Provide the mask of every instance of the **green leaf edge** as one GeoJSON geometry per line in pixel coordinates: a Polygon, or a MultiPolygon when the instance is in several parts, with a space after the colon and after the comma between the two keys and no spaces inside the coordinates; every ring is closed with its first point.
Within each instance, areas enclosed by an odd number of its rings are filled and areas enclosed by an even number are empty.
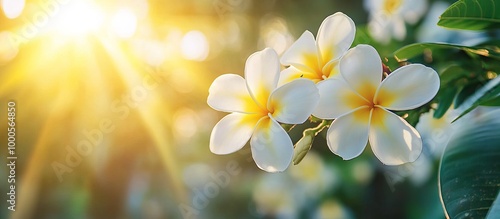
{"type": "MultiPolygon", "coordinates": [[[[469,16],[467,17],[447,16],[447,14],[453,14],[452,10],[458,10],[459,12],[462,11],[458,8],[460,4],[464,4],[467,6],[466,0],[459,0],[451,5],[439,16],[439,20],[437,24],[438,26],[455,29],[470,30],[481,30],[498,28],[500,24],[500,18],[496,18],[492,17],[491,18],[483,17],[473,17],[469,16]],[[490,23],[485,23],[481,25],[467,25],[458,27],[454,25],[450,25],[450,23],[460,23],[467,22],[470,21],[486,21],[490,23]],[[478,29],[477,26],[481,26],[478,29]]],[[[478,5],[481,11],[483,10],[481,6],[485,6],[480,4],[478,0],[473,1],[478,5]]],[[[492,0],[491,3],[496,7],[495,3],[499,3],[492,0]]]]}

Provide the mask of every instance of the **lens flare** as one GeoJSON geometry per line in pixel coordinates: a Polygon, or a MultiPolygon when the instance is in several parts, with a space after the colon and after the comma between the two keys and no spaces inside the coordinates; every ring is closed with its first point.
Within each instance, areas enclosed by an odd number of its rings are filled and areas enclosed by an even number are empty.
{"type": "Polygon", "coordinates": [[[4,13],[6,17],[10,19],[14,19],[18,17],[22,12],[25,6],[25,1],[23,0],[2,0],[1,3],[2,8],[4,13]]]}
{"type": "Polygon", "coordinates": [[[113,16],[111,26],[113,31],[118,37],[125,38],[129,38],[133,36],[136,31],[137,25],[137,18],[136,16],[131,10],[127,9],[122,9],[118,11],[117,11],[115,15],[113,16]]]}
{"type": "Polygon", "coordinates": [[[78,1],[67,5],[61,8],[60,14],[56,15],[56,18],[54,26],[57,32],[58,33],[66,35],[82,35],[94,32],[98,30],[102,25],[105,17],[104,14],[99,7],[88,2],[82,1],[78,1]]]}
{"type": "Polygon", "coordinates": [[[0,31],[0,66],[3,64],[7,63],[13,59],[17,55],[18,51],[18,49],[14,44],[10,43],[11,33],[6,31],[2,31],[1,33],[0,31]]]}
{"type": "Polygon", "coordinates": [[[191,31],[187,33],[186,33],[183,38],[181,42],[181,51],[184,58],[190,60],[198,61],[202,61],[206,59],[209,53],[209,46],[208,41],[206,37],[202,32],[198,31],[191,31]]]}

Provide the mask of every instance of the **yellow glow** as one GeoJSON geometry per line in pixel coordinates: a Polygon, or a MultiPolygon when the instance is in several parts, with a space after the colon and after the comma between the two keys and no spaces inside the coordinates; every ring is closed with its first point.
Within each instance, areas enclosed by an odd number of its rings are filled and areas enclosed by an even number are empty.
{"type": "Polygon", "coordinates": [[[262,40],[265,46],[275,49],[279,55],[283,54],[288,47],[294,42],[293,36],[290,34],[286,20],[280,17],[271,17],[263,20],[265,20],[261,26],[261,34],[262,40]]]}
{"type": "Polygon", "coordinates": [[[377,128],[382,129],[386,129],[389,128],[385,125],[386,117],[389,114],[382,109],[378,107],[376,107],[372,109],[371,125],[377,126],[377,128]]]}
{"type": "MultiPolygon", "coordinates": [[[[309,67],[315,74],[305,74],[300,76],[306,78],[307,78],[312,80],[317,83],[318,82],[324,80],[333,76],[337,73],[335,70],[335,64],[331,64],[327,66],[326,67],[327,62],[323,63],[322,58],[318,57],[318,55],[316,54],[303,54],[303,61],[305,65],[309,67]]],[[[331,52],[325,53],[324,57],[333,57],[333,53],[330,51],[331,52]]]]}
{"type": "Polygon", "coordinates": [[[61,8],[60,16],[58,14],[55,26],[57,32],[68,35],[80,35],[90,33],[98,30],[102,25],[105,17],[103,12],[95,5],[89,2],[81,0],[83,1],[76,1],[61,8]]]}
{"type": "Polygon", "coordinates": [[[25,1],[23,0],[2,0],[1,3],[2,8],[4,13],[6,17],[10,19],[14,19],[18,17],[22,12],[24,8],[25,4],[25,1]]]}
{"type": "Polygon", "coordinates": [[[206,37],[202,32],[198,31],[191,31],[187,33],[186,33],[183,38],[181,42],[181,51],[184,58],[189,60],[202,61],[206,59],[209,53],[209,46],[208,41],[206,37]]]}
{"type": "Polygon", "coordinates": [[[384,3],[383,8],[386,13],[391,14],[395,13],[400,6],[401,4],[401,0],[385,0],[384,3]]]}
{"type": "Polygon", "coordinates": [[[137,26],[137,16],[131,10],[127,9],[121,9],[113,16],[111,26],[114,33],[118,36],[122,38],[129,38],[135,34],[137,26]]]}
{"type": "Polygon", "coordinates": [[[496,73],[492,71],[488,71],[487,74],[487,78],[489,79],[493,79],[497,77],[497,73],[496,73]]]}
{"type": "Polygon", "coordinates": [[[304,62],[306,66],[310,68],[317,74],[315,79],[321,79],[323,75],[322,70],[322,66],[320,66],[320,65],[317,54],[303,54],[303,64],[304,62]]]}
{"type": "Polygon", "coordinates": [[[385,106],[389,106],[390,105],[395,101],[397,97],[396,94],[390,92],[385,89],[381,88],[383,89],[380,89],[377,95],[377,100],[374,101],[376,101],[374,104],[385,106]]]}
{"type": "Polygon", "coordinates": [[[184,108],[177,110],[177,111],[174,115],[174,126],[177,132],[177,135],[187,138],[189,138],[195,135],[198,131],[198,123],[196,119],[196,112],[188,108],[184,108]]]}
{"type": "Polygon", "coordinates": [[[10,37],[11,37],[9,32],[3,31],[4,32],[0,32],[0,65],[1,65],[8,62],[14,58],[17,54],[18,52],[18,48],[14,46],[14,45],[9,42],[11,42],[10,37]]]}

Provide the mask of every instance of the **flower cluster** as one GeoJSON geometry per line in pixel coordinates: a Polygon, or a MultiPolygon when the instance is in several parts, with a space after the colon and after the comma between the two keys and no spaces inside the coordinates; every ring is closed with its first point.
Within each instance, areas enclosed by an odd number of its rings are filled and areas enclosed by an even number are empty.
{"type": "Polygon", "coordinates": [[[359,45],[350,49],[355,35],[355,23],[346,15],[339,12],[326,18],[320,26],[316,40],[311,32],[307,31],[282,55],[281,60],[273,49],[267,48],[251,55],[247,60],[245,67],[245,78],[235,74],[227,74],[217,77],[209,89],[208,104],[214,109],[230,113],[214,126],[210,139],[210,150],[216,154],[228,154],[240,150],[249,140],[253,158],[259,168],[269,172],[282,172],[290,165],[294,152],[293,143],[281,124],[302,124],[312,115],[323,120],[333,120],[327,132],[327,144],[331,151],[346,160],[359,156],[369,142],[376,157],[385,165],[397,165],[414,161],[421,153],[422,143],[419,133],[403,119],[391,111],[414,109],[430,101],[436,94],[439,89],[439,78],[435,70],[419,64],[410,64],[397,69],[384,79],[381,58],[375,49],[368,45],[359,45]],[[286,68],[281,71],[280,61],[286,68]]]}
{"type": "Polygon", "coordinates": [[[388,44],[392,38],[401,41],[405,39],[406,35],[406,24],[404,23],[415,24],[420,19],[427,9],[427,0],[364,0],[365,9],[369,12],[369,21],[368,28],[373,38],[379,42],[384,44],[388,44]]]}

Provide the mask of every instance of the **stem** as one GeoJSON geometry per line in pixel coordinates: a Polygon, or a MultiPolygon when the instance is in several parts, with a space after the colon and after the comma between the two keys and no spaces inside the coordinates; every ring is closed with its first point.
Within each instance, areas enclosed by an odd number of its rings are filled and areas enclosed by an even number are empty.
{"type": "Polygon", "coordinates": [[[315,127],[306,129],[303,131],[303,135],[301,139],[294,145],[294,153],[292,161],[293,161],[294,165],[295,165],[299,164],[309,151],[311,149],[314,139],[322,130],[330,125],[332,121],[322,120],[320,121],[322,122],[315,127]]]}
{"type": "Polygon", "coordinates": [[[317,136],[324,128],[329,127],[329,126],[332,122],[332,120],[328,121],[329,120],[322,120],[320,124],[317,126],[313,128],[311,128],[304,130],[304,135],[305,133],[305,132],[309,132],[314,133],[314,136],[317,136]]]}

